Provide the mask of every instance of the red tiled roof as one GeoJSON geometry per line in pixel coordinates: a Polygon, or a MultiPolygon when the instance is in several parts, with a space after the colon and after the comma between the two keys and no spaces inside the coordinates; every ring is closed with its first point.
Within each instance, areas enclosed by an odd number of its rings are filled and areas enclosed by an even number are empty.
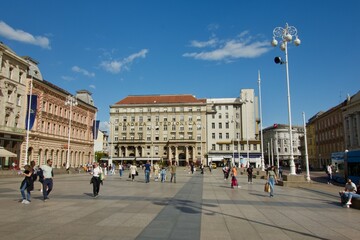
{"type": "Polygon", "coordinates": [[[206,99],[198,99],[192,95],[145,95],[141,96],[128,96],[116,103],[115,104],[115,105],[130,104],[150,104],[179,103],[206,103],[206,99]]]}

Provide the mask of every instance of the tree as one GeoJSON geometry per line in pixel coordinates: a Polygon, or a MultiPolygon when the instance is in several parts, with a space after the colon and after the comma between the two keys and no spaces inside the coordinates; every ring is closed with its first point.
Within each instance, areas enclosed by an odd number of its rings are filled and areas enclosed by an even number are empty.
{"type": "Polygon", "coordinates": [[[107,157],[107,153],[106,155],[105,153],[101,151],[97,151],[96,153],[95,151],[95,159],[98,163],[99,162],[101,158],[106,157],[107,157]]]}

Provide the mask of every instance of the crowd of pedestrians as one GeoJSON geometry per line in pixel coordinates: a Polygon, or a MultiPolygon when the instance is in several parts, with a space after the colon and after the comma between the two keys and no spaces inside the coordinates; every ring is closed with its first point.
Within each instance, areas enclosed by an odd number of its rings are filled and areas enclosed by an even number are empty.
{"type": "MultiPolygon", "coordinates": [[[[25,165],[22,174],[24,177],[20,185],[20,191],[22,199],[19,201],[24,204],[31,204],[31,193],[34,189],[34,183],[38,180],[41,184],[41,191],[45,202],[49,200],[49,195],[52,191],[54,185],[53,180],[54,175],[52,165],[52,160],[50,159],[45,163],[47,164],[36,167],[34,161],[31,161],[30,165],[25,165]]],[[[176,183],[176,177],[177,163],[175,162],[170,163],[170,166],[160,166],[157,162],[153,165],[148,161],[140,167],[144,173],[144,183],[151,183],[152,177],[155,182],[160,180],[163,184],[167,179],[167,171],[171,172],[170,173],[169,183],[176,183]]],[[[90,182],[93,188],[93,198],[99,197],[100,187],[104,182],[104,178],[108,171],[109,175],[115,175],[115,164],[111,165],[107,167],[106,165],[100,166],[98,162],[94,162],[91,167],[91,178],[90,182]]],[[[360,181],[357,187],[349,178],[346,183],[344,190],[339,192],[341,199],[341,203],[348,208],[352,203],[352,199],[356,198],[360,198],[360,181]]],[[[266,167],[266,173],[265,182],[268,186],[265,191],[268,192],[270,197],[274,197],[275,190],[275,186],[282,177],[282,169],[276,169],[275,166],[270,166],[266,167]]],[[[227,181],[231,175],[230,188],[241,188],[237,180],[238,172],[237,167],[226,164],[222,169],[224,181],[227,181]]],[[[121,164],[118,165],[119,176],[122,178],[126,166],[129,170],[129,176],[130,181],[135,181],[136,176],[139,176],[139,167],[133,162],[125,166],[121,164]]],[[[242,173],[247,174],[247,183],[252,185],[254,176],[253,173],[253,166],[249,165],[246,167],[241,169],[242,173]]],[[[327,179],[327,183],[331,185],[332,177],[332,167],[330,163],[326,168],[327,179]]],[[[193,174],[197,170],[193,162],[188,165],[189,174],[193,174]]],[[[205,166],[199,164],[200,173],[204,175],[205,166]]]]}

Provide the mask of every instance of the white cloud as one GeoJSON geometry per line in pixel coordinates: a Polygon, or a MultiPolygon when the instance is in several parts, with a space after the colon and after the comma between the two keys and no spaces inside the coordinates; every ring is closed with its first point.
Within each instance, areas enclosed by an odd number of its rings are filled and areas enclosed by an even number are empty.
{"type": "Polygon", "coordinates": [[[96,86],[94,85],[89,85],[90,88],[95,89],[96,89],[96,86]]]}
{"type": "Polygon", "coordinates": [[[148,53],[148,49],[143,49],[137,53],[132,54],[122,60],[118,60],[104,61],[100,63],[100,66],[107,71],[115,74],[121,72],[123,69],[128,70],[133,61],[138,58],[145,58],[147,53],[148,53]]]}
{"type": "Polygon", "coordinates": [[[75,80],[75,78],[68,76],[61,76],[62,79],[67,81],[71,81],[75,80]]]}
{"type": "Polygon", "coordinates": [[[217,42],[217,40],[215,39],[211,39],[208,41],[203,42],[195,40],[191,41],[191,46],[193,47],[202,48],[210,46],[215,46],[217,42]]]}
{"type": "MultiPolygon", "coordinates": [[[[211,50],[199,52],[192,52],[183,54],[184,57],[190,57],[196,59],[212,61],[229,61],[233,59],[244,58],[253,58],[258,57],[270,50],[270,47],[268,41],[252,41],[251,37],[244,39],[242,38],[249,33],[245,32],[239,34],[237,38],[225,41],[221,41],[211,42],[213,44],[207,46],[212,46],[216,48],[211,50]]],[[[209,42],[203,42],[208,43],[209,42]]]]}
{"type": "Polygon", "coordinates": [[[95,77],[95,73],[92,73],[88,71],[77,66],[73,66],[72,69],[72,71],[83,74],[84,75],[88,77],[95,77]]]}
{"type": "Polygon", "coordinates": [[[13,29],[13,28],[2,21],[0,21],[0,35],[8,39],[22,42],[30,44],[39,46],[46,49],[51,49],[49,40],[47,37],[39,36],[33,36],[33,35],[22,30],[17,29],[13,29]]]}

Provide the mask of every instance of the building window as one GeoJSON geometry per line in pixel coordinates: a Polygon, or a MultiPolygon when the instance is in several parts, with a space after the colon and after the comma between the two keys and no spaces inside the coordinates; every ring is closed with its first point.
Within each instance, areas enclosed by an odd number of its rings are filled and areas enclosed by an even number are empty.
{"type": "Polygon", "coordinates": [[[219,123],[219,129],[222,129],[222,123],[219,123]]]}
{"type": "Polygon", "coordinates": [[[212,129],[215,129],[215,123],[212,123],[212,129]]]}
{"type": "Polygon", "coordinates": [[[226,150],[229,151],[230,149],[230,145],[228,144],[226,144],[226,150]]]}
{"type": "Polygon", "coordinates": [[[221,144],[219,144],[219,150],[222,151],[223,149],[223,145],[221,144]]]}
{"type": "Polygon", "coordinates": [[[8,74],[9,79],[12,79],[13,68],[11,66],[9,69],[9,76],[8,74]]]}
{"type": "Polygon", "coordinates": [[[219,139],[222,139],[222,133],[219,133],[219,139]]]}
{"type": "Polygon", "coordinates": [[[218,118],[221,119],[222,119],[222,117],[221,113],[219,113],[218,118]]]}
{"type": "Polygon", "coordinates": [[[212,146],[211,150],[216,150],[216,145],[214,144],[212,144],[212,146]]]}
{"type": "Polygon", "coordinates": [[[226,133],[226,139],[229,139],[229,133],[226,133]]]}
{"type": "Polygon", "coordinates": [[[23,77],[23,72],[20,71],[19,74],[19,83],[22,83],[23,77]]]}
{"type": "Polygon", "coordinates": [[[21,96],[19,93],[17,96],[17,106],[21,106],[21,96]]]}
{"type": "Polygon", "coordinates": [[[226,129],[229,129],[229,122],[226,122],[225,125],[226,129]]]}
{"type": "Polygon", "coordinates": [[[143,116],[139,116],[139,122],[143,122],[143,116]]]}
{"type": "Polygon", "coordinates": [[[215,133],[212,133],[212,139],[213,139],[217,138],[215,137],[215,133]]]}

